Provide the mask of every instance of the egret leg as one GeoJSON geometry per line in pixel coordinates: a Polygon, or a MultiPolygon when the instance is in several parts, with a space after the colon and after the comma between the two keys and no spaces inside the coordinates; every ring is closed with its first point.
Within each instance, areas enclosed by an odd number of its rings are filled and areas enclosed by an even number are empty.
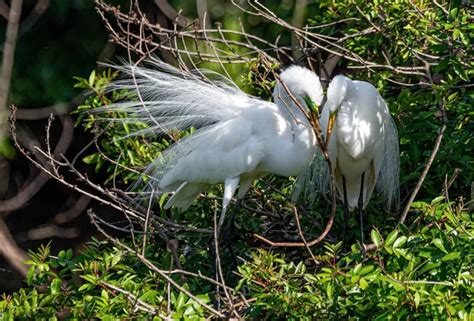
{"type": "Polygon", "coordinates": [[[361,239],[361,243],[364,244],[364,239],[363,220],[363,210],[364,198],[363,194],[364,188],[364,180],[365,172],[363,172],[361,177],[360,192],[358,202],[358,208],[360,220],[361,239]]]}
{"type": "Polygon", "coordinates": [[[236,256],[232,246],[232,236],[234,235],[234,231],[235,225],[234,226],[236,216],[241,206],[242,200],[243,199],[239,198],[236,203],[222,231],[223,235],[223,245],[228,249],[231,256],[231,258],[235,267],[238,264],[236,256]]]}
{"type": "Polygon", "coordinates": [[[343,231],[343,238],[345,244],[345,242],[347,237],[346,234],[346,228],[348,223],[349,215],[349,211],[347,195],[346,181],[344,176],[342,176],[343,180],[343,193],[344,198],[343,203],[344,201],[343,208],[344,212],[343,231]]]}
{"type": "MultiPolygon", "coordinates": [[[[219,242],[222,238],[222,231],[225,220],[226,211],[231,200],[237,188],[239,181],[239,177],[236,178],[226,179],[224,183],[224,194],[221,214],[216,228],[217,230],[217,241],[219,242]]],[[[217,281],[218,279],[216,264],[217,256],[216,257],[215,247],[216,245],[213,239],[212,244],[212,254],[214,258],[214,263],[212,269],[213,275],[214,273],[217,281]]]]}
{"type": "Polygon", "coordinates": [[[217,232],[218,238],[219,240],[221,237],[221,233],[225,218],[226,211],[231,200],[236,190],[239,183],[239,177],[234,178],[226,179],[224,183],[224,194],[221,214],[219,220],[217,228],[217,232]]]}

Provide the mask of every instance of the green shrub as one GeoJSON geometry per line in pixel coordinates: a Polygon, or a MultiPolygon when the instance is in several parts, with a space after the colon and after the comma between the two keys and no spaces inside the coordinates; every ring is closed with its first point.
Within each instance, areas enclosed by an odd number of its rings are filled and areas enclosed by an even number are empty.
{"type": "Polygon", "coordinates": [[[248,289],[250,297],[257,298],[248,312],[249,317],[257,319],[326,320],[342,319],[401,320],[411,319],[422,320],[445,320],[450,319],[471,320],[474,316],[474,278],[473,273],[474,254],[472,246],[472,237],[474,230],[472,215],[465,211],[453,210],[450,204],[438,198],[430,204],[422,202],[415,203],[412,208],[420,210],[417,224],[409,228],[402,225],[397,229],[382,237],[377,230],[372,230],[371,237],[373,244],[377,246],[375,250],[362,254],[358,246],[353,245],[350,253],[344,254],[341,249],[341,244],[325,244],[323,254],[315,256],[321,263],[315,267],[312,261],[295,263],[282,256],[262,250],[254,253],[252,259],[238,268],[242,278],[238,286],[248,289]]]}
{"type": "MultiPolygon", "coordinates": [[[[382,237],[376,229],[371,232],[371,241],[377,247],[363,254],[357,245],[353,245],[349,253],[343,253],[341,243],[324,243],[324,249],[316,253],[317,265],[309,257],[300,261],[290,260],[282,254],[274,253],[261,249],[254,251],[248,259],[238,267],[238,277],[234,282],[250,303],[250,307],[240,312],[249,319],[288,320],[349,319],[398,320],[402,319],[439,320],[455,319],[471,321],[474,316],[474,291],[472,235],[474,231],[473,215],[437,197],[432,203],[417,202],[412,207],[418,211],[416,224],[410,227],[401,226],[382,237]]],[[[0,320],[84,319],[99,318],[104,320],[129,319],[143,320],[168,315],[175,319],[192,320],[205,318],[208,314],[197,302],[172,287],[169,297],[167,281],[140,261],[135,253],[125,251],[108,242],[93,240],[80,255],[74,258],[71,250],[61,251],[55,256],[51,255],[48,245],[31,254],[30,267],[27,279],[27,287],[11,295],[4,295],[0,303],[0,320]]],[[[173,279],[205,303],[214,301],[213,287],[203,279],[197,278],[182,279],[174,274],[173,279]]],[[[157,243],[151,243],[146,249],[146,257],[159,269],[166,270],[170,268],[170,254],[157,243]]],[[[195,263],[184,267],[197,273],[200,269],[195,263]]]]}

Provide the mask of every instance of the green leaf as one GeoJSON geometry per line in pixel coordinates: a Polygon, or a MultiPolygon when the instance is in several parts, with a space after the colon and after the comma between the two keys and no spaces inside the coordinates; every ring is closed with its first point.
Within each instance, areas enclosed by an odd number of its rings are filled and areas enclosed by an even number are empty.
{"type": "Polygon", "coordinates": [[[51,294],[59,294],[61,290],[61,280],[57,278],[51,282],[50,290],[51,289],[51,294]]]}
{"type": "Polygon", "coordinates": [[[418,309],[419,303],[420,305],[421,298],[419,292],[415,292],[414,299],[416,309],[417,307],[418,309]]]}
{"type": "Polygon", "coordinates": [[[440,204],[439,203],[445,199],[445,196],[439,196],[435,198],[431,201],[431,205],[433,206],[434,205],[440,204]]]}
{"type": "Polygon", "coordinates": [[[356,275],[358,274],[362,267],[362,264],[360,263],[356,265],[353,270],[353,274],[356,275]]]}
{"type": "Polygon", "coordinates": [[[96,77],[96,73],[95,70],[93,70],[90,75],[88,81],[89,86],[92,88],[93,88],[94,82],[96,77]]]}
{"type": "Polygon", "coordinates": [[[399,237],[395,242],[394,241],[393,248],[397,248],[402,246],[402,245],[406,243],[407,239],[407,237],[406,236],[403,236],[399,237]]]}
{"type": "Polygon", "coordinates": [[[379,234],[377,230],[373,229],[372,228],[371,235],[371,239],[373,243],[374,244],[378,247],[380,247],[382,243],[380,234],[379,234]]]}
{"type": "Polygon", "coordinates": [[[432,243],[440,250],[445,253],[447,254],[448,252],[446,249],[442,240],[438,238],[434,239],[432,243]]]}
{"type": "Polygon", "coordinates": [[[93,153],[93,154],[86,156],[82,159],[84,163],[89,164],[93,164],[98,162],[100,158],[100,154],[98,153],[93,153]]]}
{"type": "Polygon", "coordinates": [[[384,245],[389,246],[393,244],[396,239],[398,235],[398,230],[393,230],[386,238],[384,244],[384,245]]]}
{"type": "Polygon", "coordinates": [[[454,252],[447,254],[444,256],[443,256],[441,260],[444,261],[449,261],[457,259],[460,257],[461,252],[454,252]]]}
{"type": "Polygon", "coordinates": [[[332,298],[333,294],[333,288],[331,283],[329,282],[326,287],[326,293],[328,297],[328,298],[332,298]]]}

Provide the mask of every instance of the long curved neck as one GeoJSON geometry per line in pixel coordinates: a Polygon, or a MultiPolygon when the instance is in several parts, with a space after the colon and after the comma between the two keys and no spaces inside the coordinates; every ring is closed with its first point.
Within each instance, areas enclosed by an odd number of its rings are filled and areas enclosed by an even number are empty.
{"type": "Polygon", "coordinates": [[[337,75],[339,76],[334,77],[330,83],[328,87],[327,96],[327,101],[324,108],[329,108],[330,112],[334,112],[337,110],[352,88],[353,87],[352,80],[342,75],[337,75]]]}

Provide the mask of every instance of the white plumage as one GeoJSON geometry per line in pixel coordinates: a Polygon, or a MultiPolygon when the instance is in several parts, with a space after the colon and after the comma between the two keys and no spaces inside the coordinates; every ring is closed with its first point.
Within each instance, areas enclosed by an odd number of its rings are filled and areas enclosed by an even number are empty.
{"type": "MultiPolygon", "coordinates": [[[[364,81],[354,81],[344,76],[340,75],[334,78],[329,85],[327,93],[327,101],[324,106],[320,120],[322,128],[324,133],[330,132],[328,148],[329,156],[331,160],[339,197],[344,200],[344,180],[345,180],[348,208],[352,210],[357,207],[362,186],[362,210],[366,207],[375,188],[383,195],[388,206],[398,204],[399,166],[399,148],[397,130],[385,102],[374,86],[364,81]],[[333,128],[327,128],[331,117],[335,117],[333,128]]],[[[329,183],[327,176],[322,178],[323,186],[329,183]]]]}
{"type": "MultiPolygon", "coordinates": [[[[131,77],[114,83],[112,89],[125,89],[137,93],[137,101],[121,103],[108,107],[128,114],[127,122],[144,121],[150,126],[134,134],[149,134],[154,135],[175,129],[184,130],[193,127],[197,129],[193,134],[177,142],[163,152],[144,172],[153,178],[147,182],[147,191],[174,192],[165,205],[165,209],[174,206],[184,209],[188,208],[200,193],[213,184],[224,183],[224,197],[219,227],[222,223],[227,207],[238,186],[237,198],[242,198],[254,180],[269,174],[285,176],[295,176],[308,166],[316,152],[316,139],[308,121],[279,82],[275,88],[274,97],[276,104],[247,95],[229,80],[217,74],[201,70],[192,74],[186,73],[160,61],[155,61],[150,68],[127,65],[116,67],[131,77]],[[208,78],[214,77],[218,80],[211,81],[201,78],[202,73],[208,78]]],[[[319,78],[312,72],[302,67],[292,66],[281,73],[281,80],[305,108],[304,95],[319,105],[322,101],[323,93],[319,78]]]]}

